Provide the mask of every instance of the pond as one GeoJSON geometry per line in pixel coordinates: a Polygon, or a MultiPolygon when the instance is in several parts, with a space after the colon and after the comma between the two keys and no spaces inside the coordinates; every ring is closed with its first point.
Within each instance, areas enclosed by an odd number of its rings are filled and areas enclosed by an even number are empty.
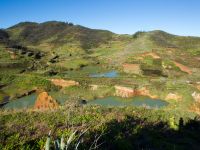
{"type": "MultiPolygon", "coordinates": [[[[123,98],[111,96],[112,97],[101,98],[93,100],[88,102],[89,105],[93,105],[95,104],[105,106],[105,107],[110,106],[146,106],[152,108],[160,108],[168,105],[169,104],[165,101],[157,99],[152,99],[148,97],[140,96],[132,98],[123,98]]],[[[33,108],[34,105],[37,98],[37,94],[35,93],[32,94],[12,101],[11,101],[3,106],[2,108],[9,109],[16,109],[29,108],[33,108]]],[[[50,95],[54,98],[62,105],[68,100],[68,96],[64,94],[57,92],[50,92],[49,95],[50,95]]]]}
{"type": "Polygon", "coordinates": [[[95,74],[91,74],[90,77],[99,78],[103,77],[108,78],[114,78],[119,76],[117,71],[109,71],[111,72],[99,73],[95,74]]]}
{"type": "MultiPolygon", "coordinates": [[[[34,105],[38,95],[35,93],[33,93],[33,94],[19,98],[15,100],[13,100],[3,106],[2,108],[9,109],[16,109],[29,108],[33,108],[34,105]]],[[[49,95],[53,97],[55,99],[62,105],[63,105],[68,98],[68,96],[63,94],[59,92],[50,92],[49,95]]]]}
{"type": "Polygon", "coordinates": [[[58,101],[61,105],[65,105],[63,104],[67,101],[65,100],[68,100],[68,95],[64,94],[61,92],[49,92],[49,95],[53,97],[53,98],[57,100],[57,103],[58,101]]]}
{"type": "Polygon", "coordinates": [[[165,101],[158,99],[152,99],[148,97],[142,96],[138,96],[136,97],[131,98],[125,99],[127,98],[113,97],[109,97],[96,99],[89,102],[89,104],[95,104],[105,106],[144,106],[152,108],[160,108],[168,105],[169,104],[165,101]]]}
{"type": "Polygon", "coordinates": [[[37,94],[33,93],[33,94],[27,96],[14,100],[10,101],[10,102],[3,106],[3,108],[8,109],[16,109],[29,108],[33,107],[36,99],[37,98],[37,94]]]}

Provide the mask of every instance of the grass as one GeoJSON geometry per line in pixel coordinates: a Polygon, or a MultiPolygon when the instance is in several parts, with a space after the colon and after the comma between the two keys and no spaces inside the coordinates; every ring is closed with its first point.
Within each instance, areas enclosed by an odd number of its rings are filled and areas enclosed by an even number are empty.
{"type": "Polygon", "coordinates": [[[97,90],[91,90],[92,87],[88,86],[82,86],[74,87],[76,86],[67,88],[63,91],[65,93],[63,94],[69,95],[69,99],[80,100],[80,99],[93,100],[100,97],[105,97],[111,95],[115,94],[114,93],[114,87],[101,85],[97,85],[99,86],[97,90]]]}
{"type": "Polygon", "coordinates": [[[51,90],[55,91],[59,88],[53,85],[52,85],[51,81],[47,80],[46,78],[31,74],[17,75],[10,74],[6,75],[2,75],[2,78],[0,78],[1,83],[5,84],[9,84],[1,90],[5,91],[4,92],[12,98],[16,98],[18,96],[24,95],[23,94],[35,89],[40,89],[48,91],[52,91],[51,90]]]}
{"type": "MultiPolygon", "coordinates": [[[[184,126],[188,123],[191,118],[192,120],[195,116],[194,114],[186,112],[170,112],[162,110],[149,110],[142,108],[125,107],[123,108],[105,108],[97,106],[77,107],[74,108],[71,104],[57,110],[41,112],[39,111],[18,111],[14,112],[10,111],[1,111],[0,120],[2,122],[0,130],[1,130],[0,139],[1,147],[6,150],[12,148],[22,149],[29,147],[29,149],[40,149],[44,147],[45,142],[47,135],[50,130],[52,131],[53,137],[69,136],[72,130],[77,129],[79,132],[89,127],[90,127],[88,132],[84,138],[85,142],[81,144],[82,149],[86,148],[93,139],[94,135],[102,132],[105,134],[102,138],[102,142],[106,142],[99,149],[103,149],[109,144],[108,150],[109,149],[114,146],[116,149],[120,149],[122,143],[130,148],[137,144],[140,136],[148,137],[152,139],[145,144],[144,140],[139,146],[140,148],[149,145],[153,146],[165,145],[165,149],[171,148],[173,144],[179,141],[176,137],[163,137],[160,135],[163,134],[168,130],[163,128],[169,128],[168,123],[172,115],[175,119],[174,123],[178,126],[180,117],[182,117],[184,121],[184,126]],[[161,122],[165,123],[165,127],[157,127],[161,122]],[[159,140],[157,136],[161,136],[163,140],[159,140]],[[146,133],[140,132],[145,129],[146,133]],[[129,138],[134,137],[131,142],[129,138]],[[113,136],[113,140],[111,140],[111,136],[113,136]],[[172,138],[175,140],[174,141],[169,139],[172,138]]],[[[189,141],[185,141],[182,146],[187,146],[187,142],[192,142],[195,147],[197,139],[195,141],[189,133],[187,137],[189,141]]],[[[181,145],[177,145],[177,149],[181,149],[181,145]]],[[[176,131],[170,130],[171,134],[176,131]]]]}
{"type": "Polygon", "coordinates": [[[54,68],[58,68],[66,70],[77,70],[84,67],[85,66],[87,66],[90,62],[91,61],[81,58],[76,58],[74,59],[64,60],[64,61],[57,63],[54,67],[54,68]]]}

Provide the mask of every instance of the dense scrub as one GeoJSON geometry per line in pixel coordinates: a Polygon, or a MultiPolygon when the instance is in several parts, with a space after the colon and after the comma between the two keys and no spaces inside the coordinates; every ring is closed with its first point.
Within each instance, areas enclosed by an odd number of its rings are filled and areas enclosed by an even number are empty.
{"type": "Polygon", "coordinates": [[[50,21],[51,22],[40,23],[42,24],[30,23],[25,23],[16,25],[8,29],[9,32],[11,36],[11,39],[16,40],[19,40],[19,43],[27,45],[39,45],[43,40],[43,42],[47,42],[48,44],[52,44],[56,47],[61,46],[65,44],[76,42],[80,42],[80,45],[84,50],[99,46],[100,44],[105,43],[110,40],[111,40],[113,33],[112,33],[108,31],[98,30],[94,30],[80,26],[69,23],[62,22],[50,21]],[[17,39],[16,38],[17,35],[17,39]]]}
{"type": "Polygon", "coordinates": [[[143,108],[123,107],[125,108],[104,108],[96,106],[80,106],[69,104],[57,110],[41,111],[33,111],[29,110],[23,111],[1,111],[0,120],[0,147],[3,149],[40,149],[44,148],[45,142],[49,131],[51,130],[52,134],[52,139],[61,138],[62,135],[67,138],[72,132],[76,130],[80,132],[88,128],[89,126],[89,129],[83,137],[82,143],[80,145],[80,149],[88,149],[95,137],[95,135],[102,135],[98,144],[103,144],[97,149],[156,149],[160,150],[167,149],[193,149],[197,149],[199,144],[200,123],[198,119],[194,114],[179,112],[167,112],[163,110],[150,110],[143,108]]]}

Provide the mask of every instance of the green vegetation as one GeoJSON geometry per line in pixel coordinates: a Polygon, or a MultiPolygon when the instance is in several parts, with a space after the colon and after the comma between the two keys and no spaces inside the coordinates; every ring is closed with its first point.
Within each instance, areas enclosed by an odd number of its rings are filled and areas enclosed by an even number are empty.
{"type": "Polygon", "coordinates": [[[79,43],[79,48],[85,50],[93,47],[97,47],[99,44],[108,42],[112,37],[112,33],[108,31],[98,30],[91,30],[91,29],[76,25],[76,26],[71,24],[62,22],[51,21],[49,22],[41,23],[41,24],[25,22],[26,23],[21,23],[12,27],[8,29],[7,30],[11,36],[11,40],[19,40],[19,43],[27,45],[36,47],[36,46],[40,47],[39,45],[50,45],[51,43],[57,47],[52,49],[57,49],[62,46],[68,44],[68,43],[73,44],[79,43]]]}
{"type": "MultiPolygon", "coordinates": [[[[100,138],[96,144],[100,144],[99,149],[181,149],[199,149],[199,123],[199,110],[194,108],[199,105],[198,101],[194,101],[193,92],[200,93],[198,87],[200,80],[200,37],[186,37],[169,34],[163,31],[137,32],[133,35],[120,35],[104,30],[95,30],[65,22],[50,21],[45,23],[23,22],[4,30],[0,30],[0,103],[5,102],[5,97],[9,97],[9,99],[14,101],[19,98],[34,92],[47,91],[49,95],[61,102],[62,106],[55,110],[40,111],[24,110],[0,110],[0,149],[44,149],[46,141],[46,149],[52,148],[56,145],[53,141],[59,146],[60,142],[65,144],[71,135],[76,131],[69,149],[73,149],[80,140],[79,149],[90,149],[91,145],[100,134],[100,138]],[[142,94],[164,100],[170,104],[165,107],[158,109],[152,109],[132,107],[110,107],[106,108],[98,106],[79,104],[81,100],[89,101],[94,99],[112,96],[116,95],[115,85],[134,89],[138,95],[142,94]],[[52,83],[50,79],[56,79],[69,80],[73,80],[79,83],[78,85],[66,87],[57,86],[52,83]],[[102,77],[91,77],[91,75],[106,73],[112,71],[116,71],[118,75],[110,78],[102,77]],[[126,69],[133,70],[138,69],[139,74],[127,73],[126,69]],[[52,135],[45,141],[50,130],[52,135]],[[82,137],[79,139],[79,135],[87,130],[82,137]]],[[[127,95],[128,91],[124,90],[121,94],[127,95]]]]}
{"type": "Polygon", "coordinates": [[[80,99],[84,99],[91,100],[95,99],[99,97],[105,97],[111,95],[115,94],[114,93],[114,88],[109,86],[98,85],[101,86],[96,90],[92,91],[91,89],[92,87],[81,85],[83,86],[75,87],[76,86],[72,87],[66,88],[64,91],[65,94],[71,96],[68,98],[72,99],[76,99],[76,100],[80,99]]]}
{"type": "Polygon", "coordinates": [[[199,122],[198,118],[194,120],[195,114],[178,111],[171,112],[160,110],[150,110],[142,108],[124,107],[126,108],[105,108],[97,106],[75,107],[71,104],[57,110],[41,112],[33,111],[1,112],[0,119],[1,124],[0,133],[0,141],[2,149],[39,149],[44,148],[45,144],[46,138],[50,130],[52,135],[51,138],[56,140],[56,137],[61,138],[64,136],[64,142],[68,142],[66,140],[74,131],[78,131],[75,137],[77,140],[81,132],[87,130],[84,136],[81,137],[83,142],[80,143],[79,148],[88,150],[94,140],[96,135],[102,135],[98,143],[96,144],[103,144],[98,149],[122,149],[121,145],[127,146],[123,149],[131,149],[135,147],[136,149],[153,148],[157,148],[161,147],[165,149],[172,149],[176,144],[176,149],[183,149],[192,148],[194,149],[198,147],[199,134],[194,134],[199,132],[199,122]],[[175,125],[179,127],[179,129],[174,130],[175,125]]]}
{"type": "Polygon", "coordinates": [[[141,68],[143,71],[145,75],[153,75],[153,74],[161,76],[162,74],[162,60],[160,59],[153,59],[152,57],[146,56],[148,57],[145,57],[142,63],[141,68]]]}

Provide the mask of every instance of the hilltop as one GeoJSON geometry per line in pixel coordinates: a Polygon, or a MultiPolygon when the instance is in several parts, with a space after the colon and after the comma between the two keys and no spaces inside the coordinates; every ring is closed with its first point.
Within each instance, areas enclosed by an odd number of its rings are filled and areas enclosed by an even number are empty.
{"type": "Polygon", "coordinates": [[[113,33],[109,31],[99,30],[90,29],[79,25],[74,25],[71,23],[60,22],[55,21],[51,21],[47,22],[41,23],[40,24],[32,22],[26,22],[20,23],[5,30],[8,32],[10,36],[10,40],[15,41],[20,44],[30,47],[34,47],[39,48],[42,50],[59,50],[66,49],[66,52],[72,48],[73,49],[81,50],[85,50],[89,49],[93,47],[97,47],[101,44],[106,43],[110,40],[111,40],[114,35],[113,33]]]}

